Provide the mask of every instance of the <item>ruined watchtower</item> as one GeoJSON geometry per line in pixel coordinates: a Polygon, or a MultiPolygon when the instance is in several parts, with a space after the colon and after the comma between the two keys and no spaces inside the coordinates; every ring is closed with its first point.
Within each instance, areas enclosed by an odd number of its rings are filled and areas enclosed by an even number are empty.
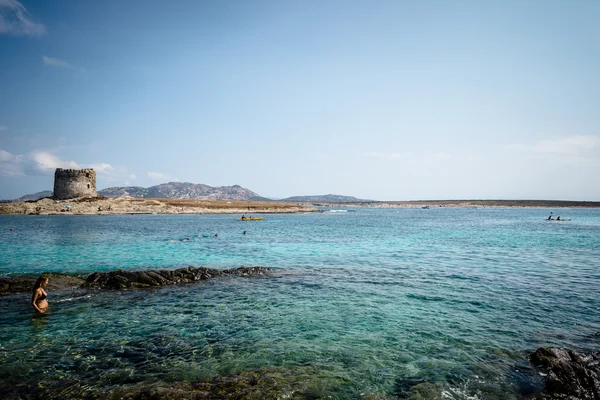
{"type": "Polygon", "coordinates": [[[58,168],[55,170],[54,183],[54,198],[58,200],[80,197],[97,197],[96,186],[96,172],[92,169],[66,169],[58,168]]]}

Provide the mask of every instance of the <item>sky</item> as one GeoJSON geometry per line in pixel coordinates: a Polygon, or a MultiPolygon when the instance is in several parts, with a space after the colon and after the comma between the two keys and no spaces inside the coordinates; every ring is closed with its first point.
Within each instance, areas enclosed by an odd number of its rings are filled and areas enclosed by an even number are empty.
{"type": "Polygon", "coordinates": [[[600,2],[592,0],[494,1],[323,0],[163,1],[0,0],[0,200],[52,189],[54,168],[95,168],[98,189],[116,186],[150,186],[175,180],[217,186],[240,185],[266,197],[279,198],[298,195],[335,194],[378,200],[498,199],[600,200],[600,2]]]}

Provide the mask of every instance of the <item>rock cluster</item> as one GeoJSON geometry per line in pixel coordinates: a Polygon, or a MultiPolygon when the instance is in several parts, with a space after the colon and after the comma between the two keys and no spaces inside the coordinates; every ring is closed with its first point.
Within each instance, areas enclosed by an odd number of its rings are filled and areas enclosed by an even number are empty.
{"type": "MultiPolygon", "coordinates": [[[[39,276],[14,276],[12,277],[4,278],[0,277],[0,295],[6,295],[22,293],[33,293],[34,284],[39,276]]],[[[55,273],[45,273],[43,275],[49,278],[47,289],[52,290],[58,290],[80,286],[85,281],[80,276],[74,275],[55,273]]]]}
{"type": "Polygon", "coordinates": [[[557,348],[540,348],[529,357],[532,364],[544,370],[547,374],[544,393],[542,398],[549,400],[581,400],[585,399],[594,400],[600,399],[600,353],[588,354],[581,354],[568,350],[557,348]]]}
{"type": "Polygon", "coordinates": [[[83,286],[90,287],[98,287],[114,289],[118,289],[138,287],[155,287],[199,281],[208,279],[216,276],[229,275],[259,275],[264,274],[270,269],[265,267],[242,267],[234,269],[222,270],[191,266],[186,268],[182,268],[175,270],[160,270],[130,271],[120,270],[102,273],[96,272],[88,276],[83,286]]]}

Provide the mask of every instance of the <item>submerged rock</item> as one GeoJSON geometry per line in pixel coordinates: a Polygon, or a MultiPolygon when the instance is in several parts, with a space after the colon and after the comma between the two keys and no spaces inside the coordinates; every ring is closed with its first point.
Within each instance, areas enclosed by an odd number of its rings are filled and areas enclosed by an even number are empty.
{"type": "MultiPolygon", "coordinates": [[[[192,381],[172,380],[162,380],[151,377],[145,377],[135,374],[134,378],[121,376],[118,384],[107,381],[105,373],[100,379],[88,379],[67,377],[62,379],[49,379],[44,377],[36,383],[34,379],[18,390],[19,397],[10,397],[17,398],[76,400],[84,399],[93,400],[213,400],[218,399],[241,400],[266,400],[349,399],[376,400],[390,399],[385,394],[373,393],[360,393],[351,380],[333,376],[326,376],[312,366],[287,368],[277,367],[252,371],[241,371],[237,374],[212,376],[192,381]]],[[[8,390],[15,390],[12,386],[8,390]]],[[[6,393],[14,394],[14,391],[6,393]]]]}
{"type": "Polygon", "coordinates": [[[577,353],[569,350],[557,348],[540,348],[529,357],[532,364],[540,368],[547,374],[544,393],[541,398],[551,400],[581,400],[595,400],[600,399],[600,353],[586,354],[577,353]]]}
{"type": "Polygon", "coordinates": [[[264,267],[242,267],[234,269],[222,270],[191,266],[186,268],[182,268],[175,270],[158,270],[132,271],[120,270],[108,272],[96,272],[88,276],[83,285],[86,287],[97,287],[113,289],[119,289],[139,287],[157,287],[175,284],[188,283],[204,280],[217,276],[226,275],[263,275],[271,269],[264,267]]]}

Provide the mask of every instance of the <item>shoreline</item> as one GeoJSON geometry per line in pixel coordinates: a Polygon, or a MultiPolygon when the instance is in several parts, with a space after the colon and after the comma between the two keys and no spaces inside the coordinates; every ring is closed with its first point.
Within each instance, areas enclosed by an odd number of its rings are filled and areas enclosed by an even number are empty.
{"type": "Polygon", "coordinates": [[[574,201],[552,200],[412,200],[408,201],[379,201],[369,202],[337,203],[315,202],[309,203],[314,206],[319,207],[333,207],[337,206],[356,207],[391,208],[422,208],[426,207],[431,209],[436,208],[552,208],[600,208],[600,202],[590,201],[574,201]]]}
{"type": "Polygon", "coordinates": [[[315,202],[244,201],[226,200],[193,200],[157,198],[153,199],[133,198],[115,198],[95,197],[64,200],[54,200],[50,198],[46,198],[35,201],[0,203],[0,215],[137,215],[160,214],[265,214],[319,212],[323,207],[331,208],[335,207],[344,208],[353,207],[376,208],[414,208],[425,209],[448,208],[544,208],[548,209],[571,208],[600,208],[600,202],[586,201],[538,200],[427,200],[405,201],[382,201],[343,203],[315,202]]]}
{"type": "Polygon", "coordinates": [[[95,197],[93,198],[79,198],[67,200],[55,200],[46,198],[35,201],[6,203],[0,204],[0,215],[118,215],[177,214],[238,214],[242,215],[315,212],[319,210],[309,204],[266,201],[203,200],[169,199],[112,198],[95,197]]]}

